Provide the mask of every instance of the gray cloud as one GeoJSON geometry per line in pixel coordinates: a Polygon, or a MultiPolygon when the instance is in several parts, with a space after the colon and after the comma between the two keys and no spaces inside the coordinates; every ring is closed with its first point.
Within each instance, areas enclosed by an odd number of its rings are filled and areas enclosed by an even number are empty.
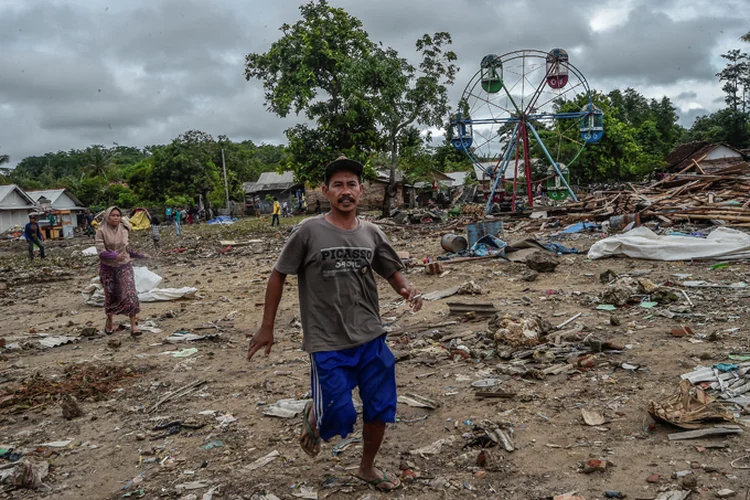
{"type": "Polygon", "coordinates": [[[694,91],[683,91],[685,92],[680,92],[676,97],[677,100],[689,100],[694,99],[698,97],[697,93],[694,91]]]}
{"type": "MultiPolygon", "coordinates": [[[[197,0],[148,2],[144,0],[118,3],[104,0],[80,0],[63,4],[49,0],[6,1],[0,8],[0,84],[0,148],[16,162],[25,156],[60,149],[81,148],[94,143],[143,145],[167,142],[185,130],[196,128],[215,135],[225,134],[234,139],[275,143],[284,142],[283,130],[304,119],[292,116],[283,120],[265,111],[261,82],[243,80],[244,55],[264,51],[280,36],[279,27],[283,22],[293,23],[299,18],[298,2],[266,2],[259,0],[217,0],[211,4],[197,0]]],[[[687,82],[714,82],[720,52],[746,30],[735,13],[744,0],[728,0],[727,4],[706,0],[675,1],[656,8],[638,0],[620,23],[601,32],[591,28],[592,12],[588,5],[550,0],[514,0],[500,3],[489,0],[427,0],[363,2],[356,0],[330,0],[361,20],[372,39],[397,48],[405,57],[415,60],[414,42],[424,33],[450,31],[461,69],[450,99],[455,103],[486,53],[503,53],[523,48],[565,47],[593,86],[606,91],[615,86],[633,86],[644,92],[658,85],[676,89],[674,99],[700,103],[708,113],[724,105],[687,82]]],[[[698,111],[684,113],[688,118],[698,111]]]]}

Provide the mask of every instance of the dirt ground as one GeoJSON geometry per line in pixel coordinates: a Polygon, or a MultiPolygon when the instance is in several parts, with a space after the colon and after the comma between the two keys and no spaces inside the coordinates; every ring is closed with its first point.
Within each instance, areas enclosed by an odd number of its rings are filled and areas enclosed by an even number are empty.
{"type": "MultiPolygon", "coordinates": [[[[747,334],[750,291],[739,289],[685,289],[694,307],[680,294],[672,307],[685,312],[671,319],[639,305],[619,307],[613,312],[597,310],[600,294],[609,287],[598,278],[605,270],[645,277],[659,286],[680,281],[674,274],[691,274],[690,279],[726,284],[750,280],[746,262],[715,270],[706,262],[665,263],[625,259],[587,260],[585,251],[601,234],[574,235],[554,240],[584,253],[560,256],[558,269],[524,282],[525,265],[493,260],[453,264],[445,276],[426,275],[421,267],[411,267],[407,275],[425,294],[474,281],[483,293],[426,302],[422,311],[412,314],[383,279],[379,279],[382,318],[393,333],[387,338],[396,355],[399,392],[421,395],[440,404],[436,410],[399,404],[398,422],[389,426],[378,464],[394,474],[407,467],[418,477],[390,495],[374,491],[354,478],[362,443],[355,443],[333,457],[334,439],[312,460],[297,445],[302,420],[264,416],[261,411],[276,400],[309,397],[309,361],[302,349],[295,278],[288,279],[276,324],[276,341],[271,355],[247,362],[244,330],[259,326],[267,277],[294,220],[285,220],[279,235],[268,229],[268,221],[244,220],[230,227],[186,226],[179,241],[170,229],[163,231],[162,253],[145,265],[165,279],[162,287],[196,286],[197,298],[141,304],[140,323],[151,321],[163,331],[132,340],[126,330],[104,337],[104,310],[86,305],[80,292],[97,274],[97,258],[72,255],[94,243],[86,238],[48,244],[49,258],[29,264],[23,242],[0,244],[0,336],[7,346],[0,353],[0,448],[11,448],[33,462],[49,462],[49,474],[40,490],[16,489],[4,482],[0,498],[107,499],[124,498],[245,499],[280,498],[467,498],[542,499],[572,491],[588,500],[605,497],[605,490],[618,490],[632,499],[649,499],[671,489],[693,489],[692,498],[715,498],[719,490],[732,489],[738,498],[748,498],[750,477],[730,463],[750,453],[745,434],[671,442],[667,435],[680,429],[653,422],[646,409],[650,400],[662,401],[676,391],[681,375],[698,366],[726,362],[728,353],[750,351],[747,334]],[[540,377],[506,375],[496,367],[511,346],[494,345],[490,316],[449,316],[448,302],[489,303],[514,319],[539,315],[555,327],[578,313],[582,315],[566,326],[625,347],[621,351],[596,353],[593,361],[576,369],[577,353],[565,373],[540,377]],[[514,451],[491,447],[494,466],[477,467],[477,448],[464,447],[473,440],[473,426],[492,421],[512,435],[514,451]],[[484,378],[501,379],[500,388],[516,395],[507,399],[476,399],[471,383],[484,378]],[[79,336],[85,327],[96,327],[100,334],[51,349],[38,343],[43,334],[79,336]],[[62,392],[78,393],[83,416],[65,420],[59,403],[62,392]],[[164,340],[174,332],[220,333],[217,339],[175,344],[164,340]],[[581,408],[601,412],[607,422],[589,427],[582,420],[581,408]],[[590,459],[606,459],[607,470],[583,474],[582,464],[590,459]],[[261,241],[221,252],[220,239],[261,241]],[[410,454],[441,439],[448,439],[438,454],[410,454]],[[197,382],[186,394],[153,407],[169,393],[197,382]],[[255,470],[246,466],[274,451],[279,457],[255,470]],[[689,325],[695,334],[674,338],[672,328],[689,325]],[[170,352],[197,347],[190,357],[176,358],[170,352]],[[33,386],[38,392],[34,400],[19,398],[33,386]],[[642,367],[636,373],[619,367],[625,362],[642,367]],[[55,448],[45,443],[70,439],[70,444],[55,448]],[[469,357],[454,353],[459,345],[468,347],[469,357]],[[119,348],[108,346],[113,337],[122,340],[119,348]],[[691,472],[681,479],[673,476],[682,470],[691,472]],[[444,339],[459,336],[453,345],[444,339]]],[[[409,252],[414,260],[441,255],[439,225],[404,228],[384,226],[397,250],[409,252]]],[[[137,234],[133,247],[152,252],[148,235],[137,234]]],[[[533,235],[550,242],[546,234],[507,234],[508,240],[533,235]]],[[[0,457],[0,474],[12,463],[0,457]]]]}

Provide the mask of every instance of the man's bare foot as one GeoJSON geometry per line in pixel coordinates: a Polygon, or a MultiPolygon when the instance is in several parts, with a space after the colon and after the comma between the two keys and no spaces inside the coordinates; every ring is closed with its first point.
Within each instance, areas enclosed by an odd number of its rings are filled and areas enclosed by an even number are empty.
{"type": "Polygon", "coordinates": [[[395,490],[401,487],[401,482],[398,477],[389,475],[384,469],[380,469],[373,467],[369,469],[363,469],[361,466],[356,477],[368,483],[368,485],[377,490],[386,492],[395,490]]]}
{"type": "Polygon", "coordinates": [[[300,445],[303,451],[311,457],[315,457],[320,451],[321,446],[320,443],[321,439],[316,426],[316,420],[314,415],[312,403],[308,403],[303,413],[303,425],[302,432],[300,436],[300,445]]]}

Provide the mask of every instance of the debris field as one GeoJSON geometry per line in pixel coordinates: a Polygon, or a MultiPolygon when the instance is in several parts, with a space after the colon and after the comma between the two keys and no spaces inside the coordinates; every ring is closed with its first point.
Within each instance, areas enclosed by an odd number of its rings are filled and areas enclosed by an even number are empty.
{"type": "MultiPolygon", "coordinates": [[[[49,258],[28,263],[23,243],[2,242],[0,251],[0,498],[111,499],[121,498],[228,499],[356,498],[641,499],[746,498],[750,487],[750,452],[745,430],[750,399],[749,274],[746,259],[658,261],[620,257],[589,260],[587,250],[606,236],[597,221],[565,231],[576,215],[567,220],[506,218],[497,238],[468,243],[473,254],[448,254],[440,245],[445,234],[463,235],[476,220],[468,214],[446,222],[409,217],[380,224],[406,263],[408,276],[424,293],[425,307],[416,314],[379,278],[381,314],[397,364],[399,393],[398,422],[389,426],[377,464],[400,476],[404,488],[389,494],[373,491],[354,477],[361,453],[361,433],[324,444],[320,455],[312,460],[298,447],[302,412],[309,395],[309,356],[301,350],[302,334],[294,276],[288,279],[276,323],[276,341],[270,356],[246,361],[246,331],[255,331],[262,315],[266,279],[295,219],[284,219],[278,232],[268,227],[269,221],[241,220],[232,226],[186,226],[179,240],[168,228],[162,232],[162,252],[145,265],[163,279],[160,288],[196,288],[188,297],[141,303],[142,337],[132,340],[125,325],[111,336],[104,335],[104,309],[87,304],[83,292],[97,275],[97,258],[80,254],[93,241],[85,238],[48,243],[49,258]]],[[[697,239],[714,229],[687,222],[679,213],[653,208],[651,229],[697,239]]],[[[149,251],[148,234],[135,234],[133,247],[149,251]]],[[[642,195],[622,193],[619,200],[642,195]]]]}

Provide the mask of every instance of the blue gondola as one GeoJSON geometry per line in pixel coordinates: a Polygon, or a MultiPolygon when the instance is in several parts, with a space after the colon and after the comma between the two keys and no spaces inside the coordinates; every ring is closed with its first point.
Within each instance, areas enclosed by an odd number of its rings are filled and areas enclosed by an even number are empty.
{"type": "Polygon", "coordinates": [[[465,150],[471,147],[473,140],[472,127],[470,117],[464,116],[459,112],[453,115],[451,121],[451,127],[450,131],[451,137],[451,143],[457,150],[465,150]]]}
{"type": "Polygon", "coordinates": [[[590,144],[595,143],[601,140],[603,136],[603,114],[602,110],[592,104],[589,104],[580,111],[587,114],[580,119],[580,131],[581,137],[585,142],[590,144]]]}

